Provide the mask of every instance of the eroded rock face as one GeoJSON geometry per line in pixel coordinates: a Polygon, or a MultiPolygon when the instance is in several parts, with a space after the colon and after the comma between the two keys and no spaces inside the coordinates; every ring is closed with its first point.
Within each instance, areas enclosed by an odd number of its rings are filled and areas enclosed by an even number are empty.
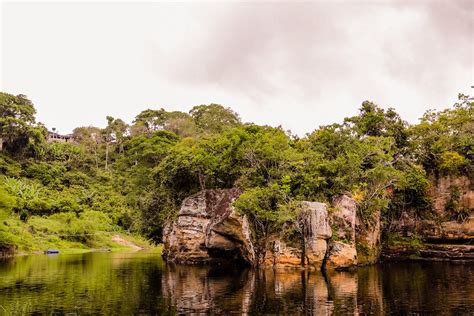
{"type": "MultiPolygon", "coordinates": [[[[263,264],[267,266],[282,267],[306,267],[320,269],[324,266],[329,269],[338,269],[347,268],[357,264],[356,237],[356,202],[346,194],[335,199],[333,205],[335,210],[329,215],[326,204],[322,203],[304,201],[300,203],[301,210],[299,218],[293,223],[284,226],[279,236],[274,236],[269,243],[269,248],[265,256],[263,264]],[[300,234],[297,240],[291,240],[284,235],[290,230],[298,230],[300,234]]],[[[366,235],[367,243],[379,245],[380,237],[380,229],[372,231],[366,235]]]]}
{"type": "Polygon", "coordinates": [[[176,221],[165,226],[164,231],[163,256],[167,261],[186,263],[202,263],[214,261],[243,261],[253,264],[256,259],[250,237],[249,225],[245,217],[238,215],[231,205],[234,200],[240,195],[240,191],[236,189],[229,190],[205,190],[187,198],[183,202],[176,221]]]}
{"type": "Polygon", "coordinates": [[[432,200],[432,210],[441,218],[445,220],[449,217],[448,211],[446,207],[448,202],[453,198],[453,193],[457,192],[458,197],[457,201],[460,208],[464,208],[471,211],[471,215],[474,210],[474,193],[472,179],[466,176],[458,176],[456,177],[450,176],[436,178],[432,177],[429,181],[433,184],[430,187],[429,194],[432,200]]]}
{"type": "Polygon", "coordinates": [[[315,202],[306,202],[302,202],[303,209],[301,222],[303,222],[303,231],[305,251],[305,265],[312,266],[319,269],[321,267],[325,257],[327,249],[327,244],[332,235],[331,228],[329,224],[329,218],[326,204],[315,202]]]}
{"type": "Polygon", "coordinates": [[[470,240],[474,239],[474,193],[472,179],[466,176],[459,176],[455,177],[449,176],[444,177],[434,178],[431,179],[432,186],[430,187],[429,194],[432,200],[432,212],[436,214],[437,220],[420,220],[416,221],[414,231],[419,235],[428,240],[447,241],[451,242],[456,241],[470,240]],[[463,216],[457,216],[456,212],[462,212],[463,216]]]}
{"type": "MultiPolygon", "coordinates": [[[[247,219],[236,212],[232,206],[232,202],[240,196],[240,191],[236,189],[229,190],[208,190],[200,192],[184,200],[177,219],[164,227],[164,239],[163,256],[167,261],[183,263],[203,263],[215,261],[243,261],[253,265],[263,264],[264,266],[321,269],[325,262],[328,269],[346,268],[357,264],[356,239],[356,203],[351,197],[344,195],[334,199],[334,210],[330,215],[325,203],[300,201],[301,210],[297,219],[284,225],[280,233],[270,236],[267,242],[267,247],[262,262],[257,262],[250,229],[247,219]]],[[[379,244],[380,228],[368,231],[359,237],[364,240],[369,247],[379,244]]]]}
{"type": "Polygon", "coordinates": [[[471,216],[462,222],[452,221],[443,222],[439,223],[435,221],[431,220],[421,220],[416,223],[414,231],[425,238],[426,240],[433,241],[457,241],[470,240],[474,239],[474,216],[471,216]]]}
{"type": "Polygon", "coordinates": [[[403,259],[409,257],[415,257],[453,260],[458,259],[465,260],[474,258],[474,248],[471,244],[474,240],[474,184],[472,179],[466,176],[450,176],[438,177],[432,176],[430,179],[431,185],[428,193],[432,201],[431,210],[422,214],[417,214],[415,210],[408,210],[402,213],[399,219],[390,223],[389,233],[401,240],[410,241],[410,238],[415,238],[419,241],[414,245],[409,243],[397,245],[390,245],[383,249],[385,259],[403,259]]]}
{"type": "Polygon", "coordinates": [[[321,269],[326,254],[328,239],[330,239],[332,234],[329,224],[329,218],[326,204],[322,203],[302,201],[299,205],[301,211],[297,220],[293,223],[288,224],[283,227],[282,232],[279,236],[274,236],[269,244],[271,248],[267,251],[263,265],[269,266],[282,267],[300,267],[304,266],[316,269],[321,269]],[[296,229],[299,233],[296,240],[288,240],[284,233],[296,229]]]}
{"type": "Polygon", "coordinates": [[[333,211],[330,216],[330,223],[334,234],[333,239],[329,241],[328,248],[326,255],[326,268],[332,269],[345,268],[357,264],[357,254],[355,241],[355,232],[357,208],[355,200],[347,195],[342,195],[333,200],[333,211]]]}
{"type": "Polygon", "coordinates": [[[356,231],[355,236],[356,240],[357,258],[358,264],[371,264],[377,262],[380,256],[381,250],[381,213],[382,212],[378,211],[371,215],[372,217],[364,221],[357,216],[356,219],[356,231]]]}
{"type": "Polygon", "coordinates": [[[330,241],[325,266],[328,269],[339,269],[348,268],[357,264],[357,252],[354,244],[348,244],[343,242],[337,241],[330,241]]]}
{"type": "Polygon", "coordinates": [[[268,250],[265,255],[264,264],[266,266],[271,266],[279,268],[294,267],[302,267],[302,247],[292,246],[281,239],[275,238],[270,244],[272,248],[269,252],[268,250]]]}

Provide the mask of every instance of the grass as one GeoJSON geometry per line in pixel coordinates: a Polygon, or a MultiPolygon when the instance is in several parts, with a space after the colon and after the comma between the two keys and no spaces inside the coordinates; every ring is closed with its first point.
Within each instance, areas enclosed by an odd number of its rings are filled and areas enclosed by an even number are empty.
{"type": "Polygon", "coordinates": [[[127,251],[131,248],[115,242],[111,239],[118,234],[123,240],[146,249],[153,249],[157,248],[140,236],[128,233],[113,225],[107,216],[102,213],[92,211],[84,212],[78,216],[74,213],[60,213],[49,216],[32,216],[25,222],[21,221],[16,214],[6,214],[0,210],[1,214],[0,218],[0,250],[9,246],[15,248],[15,253],[20,254],[41,253],[48,249],[54,249],[66,254],[74,254],[92,251],[96,251],[100,249],[109,249],[112,251],[127,251]]]}

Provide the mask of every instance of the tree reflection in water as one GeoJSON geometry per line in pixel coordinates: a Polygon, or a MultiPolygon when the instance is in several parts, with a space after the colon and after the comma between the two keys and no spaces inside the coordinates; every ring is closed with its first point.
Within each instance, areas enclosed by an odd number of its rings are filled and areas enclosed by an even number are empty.
{"type": "Polygon", "coordinates": [[[469,313],[474,306],[474,265],[466,264],[424,262],[426,263],[400,263],[362,267],[349,272],[345,271],[308,271],[261,269],[234,270],[228,267],[194,267],[169,265],[165,267],[163,281],[163,294],[178,311],[186,313],[193,312],[214,313],[236,312],[256,314],[320,314],[324,315],[337,314],[376,314],[421,312],[441,314],[456,314],[469,313]]]}
{"type": "Polygon", "coordinates": [[[359,268],[349,272],[291,270],[255,269],[239,269],[233,266],[189,266],[165,264],[158,254],[136,253],[91,253],[83,255],[35,256],[21,257],[6,261],[0,261],[0,313],[13,314],[38,313],[44,314],[72,312],[78,314],[176,314],[180,313],[247,314],[316,314],[321,315],[344,314],[399,314],[420,313],[443,314],[467,314],[474,310],[474,265],[467,263],[462,264],[435,262],[411,263],[393,263],[359,268]]]}

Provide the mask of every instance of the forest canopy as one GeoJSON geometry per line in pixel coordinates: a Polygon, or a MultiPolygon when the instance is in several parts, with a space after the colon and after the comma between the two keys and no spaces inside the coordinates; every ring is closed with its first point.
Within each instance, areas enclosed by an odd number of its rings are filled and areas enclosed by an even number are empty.
{"type": "MultiPolygon", "coordinates": [[[[359,215],[369,221],[374,211],[381,211],[384,219],[389,221],[399,215],[401,210],[409,208],[425,217],[431,205],[427,192],[432,178],[449,175],[473,176],[474,136],[474,104],[468,96],[459,95],[459,101],[450,108],[439,112],[429,111],[415,125],[407,124],[393,108],[385,109],[372,102],[363,102],[356,116],[345,118],[342,122],[319,127],[303,137],[297,137],[279,127],[264,126],[242,122],[238,114],[228,107],[216,104],[194,106],[188,113],[158,109],[147,109],[139,113],[131,123],[109,116],[105,118],[106,127],[83,126],[75,128],[67,142],[48,141],[48,130],[36,121],[34,104],[25,96],[0,93],[0,217],[18,220],[32,227],[27,234],[46,236],[94,245],[94,231],[127,231],[142,235],[156,242],[161,242],[163,224],[175,216],[184,198],[201,190],[239,187],[243,193],[234,205],[261,228],[260,234],[268,234],[293,217],[292,206],[295,201],[305,200],[327,202],[336,196],[345,193],[352,195],[357,202],[359,215]],[[49,227],[54,220],[56,227],[49,227]]],[[[0,227],[0,248],[10,243],[28,249],[27,241],[22,245],[15,236],[16,229],[6,220],[0,227]]]]}

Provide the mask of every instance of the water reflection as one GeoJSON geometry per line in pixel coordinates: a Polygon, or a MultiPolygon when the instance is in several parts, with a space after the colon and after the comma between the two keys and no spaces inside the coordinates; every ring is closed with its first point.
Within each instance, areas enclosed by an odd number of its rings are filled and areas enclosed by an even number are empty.
{"type": "Polygon", "coordinates": [[[474,266],[470,264],[439,263],[396,263],[360,268],[351,272],[330,272],[326,273],[301,271],[239,269],[231,266],[185,266],[164,264],[158,254],[136,253],[97,253],[91,254],[49,257],[45,256],[28,256],[0,262],[0,314],[50,313],[97,314],[155,314],[202,313],[225,314],[232,313],[247,314],[314,314],[321,315],[344,314],[405,314],[409,313],[452,314],[469,314],[474,308],[474,266]]]}

